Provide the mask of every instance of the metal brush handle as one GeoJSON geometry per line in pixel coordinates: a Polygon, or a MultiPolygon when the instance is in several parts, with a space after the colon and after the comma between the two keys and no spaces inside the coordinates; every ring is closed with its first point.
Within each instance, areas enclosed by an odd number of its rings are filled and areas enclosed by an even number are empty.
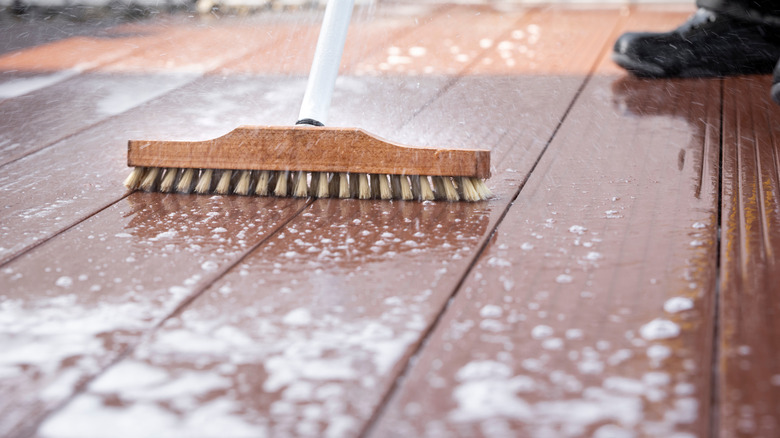
{"type": "Polygon", "coordinates": [[[326,121],[346,39],[349,24],[355,0],[328,0],[306,89],[300,111],[297,124],[306,124],[318,126],[322,126],[326,121]]]}

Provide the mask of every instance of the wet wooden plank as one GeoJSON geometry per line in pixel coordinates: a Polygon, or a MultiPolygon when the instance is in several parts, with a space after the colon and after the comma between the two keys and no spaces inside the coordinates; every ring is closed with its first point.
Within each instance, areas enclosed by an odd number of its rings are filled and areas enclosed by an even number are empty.
{"type": "Polygon", "coordinates": [[[0,36],[0,55],[20,50],[29,47],[37,46],[75,36],[90,36],[102,34],[107,28],[111,28],[124,21],[121,16],[106,16],[99,20],[80,20],[73,16],[69,17],[64,14],[57,14],[53,16],[39,13],[32,13],[21,17],[11,13],[7,7],[11,5],[6,2],[0,15],[0,28],[4,29],[3,35],[0,36]]]}
{"type": "Polygon", "coordinates": [[[193,81],[197,76],[187,75],[145,74],[141,75],[85,73],[61,83],[5,101],[0,106],[3,116],[0,120],[0,166],[41,150],[67,137],[109,118],[131,109],[193,81]]]}
{"type": "Polygon", "coordinates": [[[3,55],[0,59],[0,100],[19,96],[64,81],[81,73],[129,55],[139,49],[160,39],[172,39],[184,28],[162,21],[156,24],[149,23],[132,25],[128,24],[115,27],[95,36],[75,36],[46,44],[25,48],[3,55]]]}
{"type": "Polygon", "coordinates": [[[780,433],[780,361],[778,357],[780,325],[777,318],[780,311],[780,270],[777,265],[777,254],[780,249],[780,205],[778,199],[780,184],[778,145],[780,134],[777,125],[780,110],[767,93],[772,82],[769,77],[746,77],[726,80],[724,84],[723,125],[722,235],[721,256],[722,272],[720,284],[718,339],[717,419],[720,435],[724,437],[771,437],[780,433]]]}
{"type": "Polygon", "coordinates": [[[180,26],[170,26],[170,22],[157,24],[147,23],[148,24],[124,25],[115,27],[100,35],[88,36],[72,36],[49,43],[27,47],[3,55],[0,59],[0,69],[4,72],[32,72],[49,73],[73,69],[84,70],[113,61],[161,37],[171,37],[184,28],[180,26]]]}
{"type": "Polygon", "coordinates": [[[149,73],[163,69],[167,72],[178,71],[200,71],[209,70],[266,45],[278,44],[283,40],[276,35],[288,30],[300,29],[300,23],[315,23],[319,19],[320,13],[312,12],[307,14],[290,14],[290,19],[280,20],[276,14],[262,14],[251,18],[225,17],[220,20],[211,20],[179,15],[167,16],[141,23],[118,25],[97,35],[87,36],[76,36],[46,44],[27,48],[3,55],[0,59],[0,70],[4,73],[53,73],[71,70],[78,72],[96,69],[103,71],[141,71],[149,73]]]}
{"type": "Polygon", "coordinates": [[[241,197],[229,198],[150,194],[139,192],[112,206],[44,245],[4,266],[0,274],[0,299],[3,311],[0,320],[0,337],[4,352],[0,361],[0,389],[3,394],[0,404],[0,434],[4,436],[27,436],[52,409],[57,408],[84,382],[117,359],[146,332],[158,324],[196,292],[212,282],[305,205],[305,200],[277,200],[241,197]]]}
{"type": "MultiPolygon", "coordinates": [[[[643,81],[626,78],[607,60],[588,84],[490,242],[455,297],[369,435],[376,436],[623,436],[670,436],[681,432],[703,437],[709,434],[714,303],[716,285],[720,90],[719,81],[643,81]]],[[[636,14],[625,26],[647,25],[654,15],[636,14]]]]}
{"type": "MultiPolygon", "coordinates": [[[[316,201],[279,233],[162,326],[124,360],[93,381],[82,394],[41,425],[39,435],[56,437],[61,430],[75,430],[88,436],[101,421],[142,426],[136,419],[149,414],[158,420],[148,426],[156,433],[197,430],[204,435],[218,435],[227,427],[251,435],[273,434],[277,435],[356,436],[365,428],[401,369],[448,298],[520,184],[514,171],[503,171],[492,183],[498,198],[488,203],[416,203],[322,199],[316,201]],[[194,388],[185,384],[190,378],[205,383],[194,388]],[[175,395],[171,383],[183,390],[175,395]]],[[[544,143],[530,141],[533,136],[549,138],[584,77],[572,82],[549,76],[546,83],[562,95],[535,108],[523,107],[523,117],[496,136],[495,119],[483,119],[490,109],[514,121],[516,102],[507,96],[535,96],[543,91],[522,86],[542,84],[526,78],[481,77],[461,86],[453,83],[437,100],[429,100],[450,77],[395,77],[395,87],[381,88],[389,78],[377,78],[376,87],[349,87],[358,94],[334,111],[335,124],[366,113],[366,125],[388,128],[402,138],[419,138],[423,143],[441,140],[477,141],[505,152],[514,147],[539,152],[544,143]],[[373,105],[415,111],[410,99],[420,99],[427,96],[417,117],[438,122],[434,127],[413,121],[404,128],[394,127],[382,113],[372,115],[373,105]],[[475,116],[459,113],[466,103],[473,107],[475,116]],[[459,136],[443,132],[462,123],[459,136]],[[383,96],[382,105],[364,96],[383,96]],[[473,101],[474,92],[483,98],[473,101]]],[[[531,23],[508,21],[510,14],[483,14],[481,20],[494,20],[492,39],[531,23]]],[[[607,41],[608,29],[591,42],[593,50],[607,41]]],[[[544,32],[544,40],[565,37],[559,32],[544,32]]],[[[617,11],[599,16],[616,22],[617,11]]],[[[596,61],[598,51],[591,50],[590,65],[596,61]]]]}

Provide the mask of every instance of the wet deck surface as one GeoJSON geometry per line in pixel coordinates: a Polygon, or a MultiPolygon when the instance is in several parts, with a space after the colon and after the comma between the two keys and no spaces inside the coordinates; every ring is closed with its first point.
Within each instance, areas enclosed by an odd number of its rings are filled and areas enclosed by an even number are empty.
{"type": "Polygon", "coordinates": [[[132,138],[209,139],[242,124],[288,124],[295,120],[321,16],[315,11],[219,19],[161,18],[28,45],[15,38],[0,47],[24,47],[0,56],[0,417],[0,437],[167,436],[545,436],[777,436],[780,432],[780,283],[775,254],[780,248],[780,109],[768,97],[770,77],[687,80],[640,80],[627,76],[608,59],[613,40],[624,30],[666,30],[683,21],[692,11],[681,6],[599,7],[385,6],[356,10],[331,113],[332,126],[358,126],[395,142],[492,149],[492,199],[483,203],[402,202],[127,193],[124,188],[126,141],[132,138]]]}

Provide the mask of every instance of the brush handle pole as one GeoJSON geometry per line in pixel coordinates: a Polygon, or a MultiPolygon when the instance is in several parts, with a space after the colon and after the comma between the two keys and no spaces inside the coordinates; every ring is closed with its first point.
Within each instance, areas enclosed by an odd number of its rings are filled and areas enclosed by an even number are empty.
{"type": "Polygon", "coordinates": [[[303,101],[299,115],[299,124],[308,124],[321,125],[326,122],[328,112],[338,72],[353,8],[354,0],[328,0],[303,101]]]}

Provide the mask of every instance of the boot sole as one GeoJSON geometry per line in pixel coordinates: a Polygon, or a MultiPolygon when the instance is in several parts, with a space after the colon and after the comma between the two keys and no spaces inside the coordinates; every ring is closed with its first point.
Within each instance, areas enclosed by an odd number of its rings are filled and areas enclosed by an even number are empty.
{"type": "Polygon", "coordinates": [[[745,74],[762,74],[764,69],[753,66],[746,66],[743,70],[738,70],[725,72],[713,70],[702,67],[691,67],[675,73],[665,71],[663,68],[655,64],[645,62],[628,57],[627,55],[613,52],[612,57],[613,61],[618,65],[636,76],[644,78],[702,78],[721,77],[745,74]]]}
{"type": "Polygon", "coordinates": [[[633,74],[640,77],[655,78],[669,76],[662,68],[657,65],[637,60],[630,57],[624,54],[613,52],[612,55],[612,60],[618,65],[633,74]]]}
{"type": "Polygon", "coordinates": [[[771,94],[772,98],[776,103],[780,104],[780,82],[776,83],[774,83],[771,88],[771,94]]]}

